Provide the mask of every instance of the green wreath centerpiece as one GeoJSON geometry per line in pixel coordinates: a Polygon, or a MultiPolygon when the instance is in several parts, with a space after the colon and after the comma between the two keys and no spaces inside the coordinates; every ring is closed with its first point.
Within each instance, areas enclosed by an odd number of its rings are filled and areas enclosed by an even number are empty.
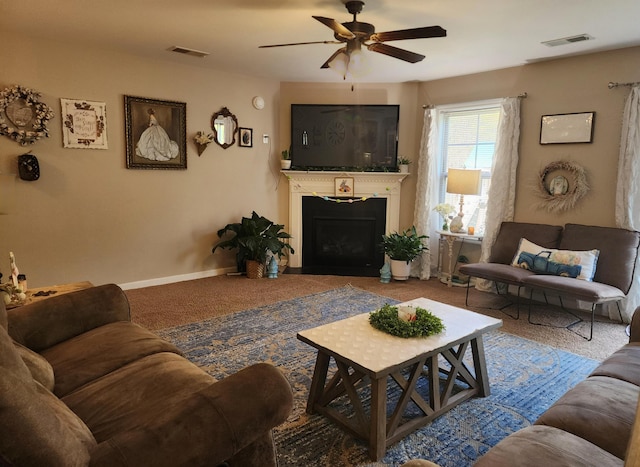
{"type": "Polygon", "coordinates": [[[386,304],[379,309],[369,314],[369,322],[374,328],[395,336],[404,338],[425,337],[440,333],[446,328],[441,319],[427,310],[420,307],[415,308],[417,318],[413,321],[404,321],[398,317],[398,307],[386,304]]]}
{"type": "Polygon", "coordinates": [[[41,94],[31,89],[16,84],[15,86],[7,88],[0,92],[0,135],[6,135],[23,146],[35,143],[38,139],[49,136],[49,131],[47,127],[48,121],[53,118],[54,114],[53,110],[46,104],[39,101],[41,94]],[[20,105],[17,110],[18,115],[12,117],[6,112],[13,111],[15,105],[20,105]]]}

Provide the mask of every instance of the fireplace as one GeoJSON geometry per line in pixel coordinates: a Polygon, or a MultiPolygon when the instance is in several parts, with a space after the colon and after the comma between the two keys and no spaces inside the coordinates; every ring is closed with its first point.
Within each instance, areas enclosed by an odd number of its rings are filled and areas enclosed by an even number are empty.
{"type": "MultiPolygon", "coordinates": [[[[326,244],[320,252],[310,254],[319,258],[321,262],[338,265],[342,261],[339,254],[348,244],[352,250],[363,250],[372,251],[380,241],[383,234],[398,230],[401,192],[401,183],[409,175],[391,172],[355,172],[301,171],[286,170],[282,172],[289,182],[289,222],[286,229],[291,235],[290,243],[296,252],[288,257],[288,267],[291,272],[303,272],[303,268],[310,266],[305,262],[308,255],[307,248],[319,241],[326,244]],[[314,224],[303,224],[303,205],[308,203],[310,199],[328,208],[340,207],[353,214],[366,206],[367,213],[357,215],[362,222],[352,222],[353,215],[344,216],[340,211],[337,215],[322,213],[314,224]],[[354,178],[352,203],[348,198],[335,198],[336,180],[342,177],[354,178]],[[369,229],[375,233],[360,234],[365,224],[371,224],[371,217],[377,217],[376,226],[369,229]],[[385,205],[382,214],[372,214],[367,211],[373,206],[385,205]],[[349,233],[345,238],[336,236],[335,226],[341,227],[337,231],[349,233]],[[357,242],[347,239],[354,236],[354,230],[359,237],[357,242]],[[313,234],[317,228],[321,231],[313,234]]],[[[352,251],[354,257],[345,265],[347,269],[355,263],[368,265],[369,274],[373,274],[373,269],[382,262],[379,257],[371,261],[363,259],[365,255],[357,251],[352,251]]],[[[320,274],[348,274],[344,272],[316,272],[320,274]]],[[[379,275],[379,265],[374,274],[379,275]]],[[[322,270],[314,266],[314,271],[322,270]]],[[[361,274],[355,271],[349,274],[361,274]]]]}
{"type": "Polygon", "coordinates": [[[302,246],[303,250],[301,272],[311,274],[326,274],[356,276],[377,276],[384,262],[384,255],[378,246],[385,232],[386,214],[386,198],[372,198],[349,203],[344,200],[340,203],[329,201],[319,197],[305,196],[302,200],[302,219],[303,231],[302,246]]]}

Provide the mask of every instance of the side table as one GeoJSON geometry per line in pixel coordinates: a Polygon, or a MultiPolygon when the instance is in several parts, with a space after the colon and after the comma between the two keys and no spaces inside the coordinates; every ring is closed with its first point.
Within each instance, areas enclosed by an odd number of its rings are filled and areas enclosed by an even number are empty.
{"type": "Polygon", "coordinates": [[[450,287],[453,285],[452,280],[454,269],[457,265],[460,252],[465,241],[481,242],[484,237],[476,235],[471,235],[464,233],[455,233],[448,231],[437,230],[440,237],[438,265],[438,275],[440,276],[442,271],[443,253],[443,243],[447,245],[449,261],[448,267],[449,266],[446,283],[450,287]],[[455,266],[454,263],[454,255],[453,248],[456,241],[460,241],[460,247],[455,257],[455,266]]]}
{"type": "Polygon", "coordinates": [[[26,292],[27,299],[22,303],[13,303],[6,305],[7,310],[18,307],[55,296],[88,288],[93,287],[92,283],[88,281],[82,281],[73,283],[38,288],[28,289],[26,292]]]}

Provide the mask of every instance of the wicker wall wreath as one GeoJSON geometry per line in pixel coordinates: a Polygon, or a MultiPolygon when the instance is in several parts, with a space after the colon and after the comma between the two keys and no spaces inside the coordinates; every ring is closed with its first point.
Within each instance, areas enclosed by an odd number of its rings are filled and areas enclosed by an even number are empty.
{"type": "Polygon", "coordinates": [[[39,101],[40,93],[24,87],[18,85],[4,89],[0,94],[0,135],[6,135],[22,145],[33,144],[40,138],[49,136],[47,125],[48,121],[54,116],[53,110],[47,105],[39,101]]]}
{"type": "Polygon", "coordinates": [[[549,164],[540,171],[536,188],[538,197],[542,199],[539,207],[549,212],[559,212],[568,210],[574,208],[578,201],[586,195],[589,189],[584,168],[574,163],[567,161],[557,161],[549,164]],[[552,180],[548,180],[549,175],[559,171],[568,172],[569,180],[561,176],[556,176],[552,180]]]}

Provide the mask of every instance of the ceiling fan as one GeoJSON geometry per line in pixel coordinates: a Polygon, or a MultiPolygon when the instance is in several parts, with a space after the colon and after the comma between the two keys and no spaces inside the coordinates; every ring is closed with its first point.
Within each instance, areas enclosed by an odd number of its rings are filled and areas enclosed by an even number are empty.
{"type": "Polygon", "coordinates": [[[425,38],[446,37],[446,30],[439,26],[433,26],[376,33],[374,25],[357,21],[356,16],[363,11],[364,1],[346,1],[345,6],[349,13],[353,15],[353,22],[338,23],[335,19],[318,16],[312,17],[333,30],[335,41],[325,41],[303,42],[260,46],[260,48],[280,47],[297,45],[318,44],[345,44],[345,46],[338,49],[320,68],[329,68],[332,61],[344,53],[349,58],[353,52],[361,51],[363,45],[369,50],[383,54],[412,63],[416,63],[424,59],[424,55],[391,46],[385,43],[390,41],[425,38]]]}

